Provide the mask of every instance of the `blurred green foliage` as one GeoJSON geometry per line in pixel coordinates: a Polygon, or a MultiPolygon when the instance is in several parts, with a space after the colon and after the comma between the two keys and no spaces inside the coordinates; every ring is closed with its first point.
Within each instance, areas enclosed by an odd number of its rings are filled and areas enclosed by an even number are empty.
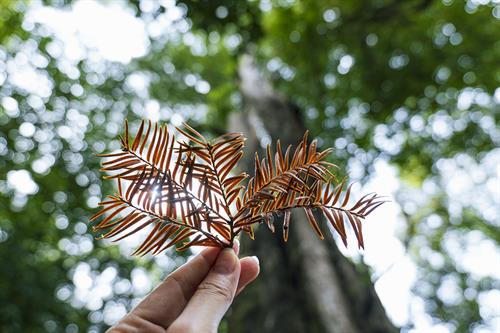
{"type": "MultiPolygon", "coordinates": [[[[133,121],[146,116],[152,101],[159,107],[160,119],[167,121],[180,114],[208,133],[224,132],[229,113],[241,111],[244,103],[238,89],[238,61],[244,52],[254,55],[279,92],[296,104],[302,118],[324,146],[335,146],[335,160],[340,164],[359,167],[359,177],[369,178],[375,159],[384,159],[397,168],[402,185],[397,199],[407,226],[401,235],[408,250],[419,266],[419,278],[414,292],[425,300],[428,313],[454,331],[467,332],[486,323],[475,296],[500,286],[493,277],[470,275],[443,241],[452,236],[464,240],[472,231],[480,239],[499,244],[498,222],[478,206],[451,198],[444,188],[443,162],[470,158],[470,163],[480,163],[499,145],[500,15],[499,5],[448,0],[370,1],[283,0],[241,1],[192,1],[176,3],[181,15],[167,32],[150,37],[148,54],[127,64],[84,57],[73,64],[64,59],[63,45],[41,24],[22,24],[28,2],[0,0],[0,261],[0,328],[1,332],[76,331],[101,331],[111,320],[105,314],[113,309],[129,309],[142,295],[129,282],[141,266],[157,281],[181,262],[132,258],[122,249],[93,240],[87,229],[87,221],[101,197],[113,191],[109,184],[101,184],[96,153],[117,148],[116,136],[126,116],[133,121]],[[124,285],[105,292],[103,299],[83,304],[76,285],[79,270],[87,270],[94,279],[111,272],[113,285],[124,285]],[[38,190],[26,194],[9,184],[9,171],[28,170],[38,190]],[[37,74],[29,78],[46,84],[41,93],[21,88],[12,77],[27,66],[37,74]],[[461,299],[452,306],[438,296],[438,290],[447,279],[455,279],[461,299]],[[130,84],[132,78],[146,80],[144,92],[130,84]],[[437,266],[428,258],[438,255],[444,262],[437,266]]],[[[129,7],[147,26],[161,20],[174,7],[152,2],[146,7],[146,1],[129,1],[129,7]]],[[[44,1],[46,5],[68,10],[72,1],[44,1]]],[[[476,182],[474,186],[485,186],[488,178],[476,182]]]]}

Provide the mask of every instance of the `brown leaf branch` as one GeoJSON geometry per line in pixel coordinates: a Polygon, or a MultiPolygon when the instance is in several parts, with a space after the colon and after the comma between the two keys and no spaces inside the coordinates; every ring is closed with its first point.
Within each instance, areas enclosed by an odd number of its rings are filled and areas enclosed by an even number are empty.
{"type": "Polygon", "coordinates": [[[347,245],[346,225],[347,220],[354,231],[360,247],[364,246],[361,221],[384,202],[375,194],[367,194],[347,209],[351,194],[351,186],[344,192],[344,180],[334,188],[336,180],[330,169],[336,166],[325,160],[331,149],[318,152],[316,140],[308,144],[307,131],[293,153],[290,145],[283,154],[279,140],[274,155],[268,145],[264,160],[255,155],[255,173],[245,186],[241,184],[247,177],[246,173],[234,173],[242,157],[245,139],[241,133],[231,133],[209,140],[188,125],[177,129],[189,142],[180,141],[164,126],[142,121],[135,138],[130,142],[128,124],[125,124],[125,133],[121,140],[122,152],[99,155],[110,159],[102,163],[101,171],[109,173],[106,179],[116,179],[119,193],[100,203],[103,208],[90,219],[95,223],[94,231],[103,233],[101,237],[123,239],[145,228],[150,229],[147,237],[134,253],[139,255],[159,253],[174,245],[182,245],[177,249],[184,249],[195,245],[231,247],[235,237],[243,230],[253,239],[253,224],[265,222],[274,233],[275,229],[273,221],[275,215],[283,216],[283,237],[287,241],[292,209],[302,208],[312,228],[322,240],[323,235],[313,211],[319,210],[347,245]]]}

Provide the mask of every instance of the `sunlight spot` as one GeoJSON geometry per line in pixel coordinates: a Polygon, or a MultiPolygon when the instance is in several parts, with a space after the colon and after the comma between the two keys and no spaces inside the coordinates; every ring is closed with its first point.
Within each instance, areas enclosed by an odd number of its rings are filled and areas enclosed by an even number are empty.
{"type": "Polygon", "coordinates": [[[365,41],[368,46],[372,47],[376,45],[378,41],[378,36],[376,34],[372,33],[368,34],[365,41]]]}
{"type": "Polygon", "coordinates": [[[145,294],[150,291],[151,287],[151,281],[146,272],[143,268],[134,268],[131,273],[131,280],[134,291],[134,295],[141,296],[145,294]]]}
{"type": "Polygon", "coordinates": [[[351,68],[354,64],[354,58],[350,55],[345,55],[341,57],[337,69],[340,74],[347,74],[351,68]]]}
{"type": "Polygon", "coordinates": [[[323,18],[325,22],[330,23],[335,21],[339,16],[339,10],[335,8],[336,9],[327,9],[323,14],[323,18]]]}
{"type": "Polygon", "coordinates": [[[158,101],[154,100],[150,100],[148,101],[147,101],[145,106],[146,112],[146,117],[153,122],[158,122],[160,119],[160,105],[158,101]]]}
{"type": "Polygon", "coordinates": [[[93,283],[92,278],[90,274],[90,267],[87,263],[83,262],[76,266],[76,268],[72,278],[73,280],[74,285],[78,287],[79,288],[86,289],[90,289],[93,283]]]}
{"type": "Polygon", "coordinates": [[[195,85],[195,90],[198,92],[202,94],[207,94],[210,90],[210,85],[207,81],[201,80],[199,80],[195,85]]]}
{"type": "Polygon", "coordinates": [[[20,134],[26,137],[30,137],[34,135],[36,129],[34,125],[32,123],[28,122],[25,122],[20,125],[19,130],[20,134]]]}
{"type": "Polygon", "coordinates": [[[178,113],[173,113],[170,119],[170,123],[175,126],[181,126],[184,120],[183,116],[182,115],[178,113]]]}
{"type": "Polygon", "coordinates": [[[6,96],[2,98],[2,106],[8,116],[13,118],[18,116],[19,112],[18,103],[14,98],[6,96]]]}
{"type": "Polygon", "coordinates": [[[23,170],[12,170],[7,173],[7,183],[10,188],[23,195],[29,195],[37,193],[39,188],[37,184],[33,180],[30,173],[26,170],[22,169],[23,170]]]}

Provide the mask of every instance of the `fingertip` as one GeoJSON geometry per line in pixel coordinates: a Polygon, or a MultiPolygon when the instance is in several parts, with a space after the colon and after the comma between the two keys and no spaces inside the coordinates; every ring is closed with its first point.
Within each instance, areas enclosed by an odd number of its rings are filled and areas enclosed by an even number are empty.
{"type": "Polygon", "coordinates": [[[240,247],[240,241],[236,238],[233,243],[233,249],[237,257],[239,255],[240,247]]]}
{"type": "Polygon", "coordinates": [[[258,257],[256,256],[251,256],[250,258],[256,265],[258,269],[259,271],[260,269],[260,261],[258,257]]]}
{"type": "Polygon", "coordinates": [[[254,278],[257,277],[260,272],[260,262],[257,256],[252,256],[250,257],[246,257],[241,259],[240,262],[242,271],[245,270],[245,273],[254,278]]]}
{"type": "Polygon", "coordinates": [[[240,259],[240,263],[241,267],[240,277],[237,290],[237,295],[250,283],[256,279],[260,272],[260,265],[258,257],[252,256],[254,257],[247,257],[240,259]]]}

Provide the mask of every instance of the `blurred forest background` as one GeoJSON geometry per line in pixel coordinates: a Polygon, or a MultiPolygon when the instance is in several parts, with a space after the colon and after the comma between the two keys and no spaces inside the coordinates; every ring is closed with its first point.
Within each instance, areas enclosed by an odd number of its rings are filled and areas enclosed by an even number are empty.
{"type": "MultiPolygon", "coordinates": [[[[355,282],[374,287],[391,323],[405,332],[500,332],[500,127],[500,2],[496,0],[377,0],[355,1],[317,0],[188,1],[0,0],[0,263],[0,332],[100,332],[117,321],[167,274],[186,259],[172,252],[155,257],[136,258],[129,255],[139,239],[118,245],[93,239],[87,222],[100,200],[114,190],[109,183],[102,183],[96,153],[118,149],[117,137],[127,116],[134,129],[142,118],[179,125],[185,120],[208,135],[216,135],[237,126],[253,130],[256,144],[262,146],[279,136],[291,137],[303,134],[286,132],[292,122],[310,130],[324,148],[334,147],[333,161],[349,172],[350,179],[359,181],[355,191],[366,193],[372,189],[393,199],[365,222],[366,251],[339,245],[343,262],[352,263],[354,275],[341,286],[347,290],[355,282]]],[[[294,317],[276,313],[282,305],[263,299],[259,284],[243,293],[224,325],[232,332],[277,331],[294,317]]],[[[300,278],[293,270],[294,261],[267,263],[260,251],[264,281],[278,282],[279,273],[300,278]]],[[[295,312],[309,314],[302,322],[310,332],[334,331],[316,324],[310,298],[295,312]]],[[[355,309],[358,299],[346,297],[348,313],[364,313],[355,309]]],[[[360,323],[359,332],[373,331],[360,323]]],[[[245,241],[243,250],[257,246],[245,241]]],[[[293,241],[282,252],[293,250],[293,241]]],[[[372,304],[373,295],[362,302],[372,304]]]]}

